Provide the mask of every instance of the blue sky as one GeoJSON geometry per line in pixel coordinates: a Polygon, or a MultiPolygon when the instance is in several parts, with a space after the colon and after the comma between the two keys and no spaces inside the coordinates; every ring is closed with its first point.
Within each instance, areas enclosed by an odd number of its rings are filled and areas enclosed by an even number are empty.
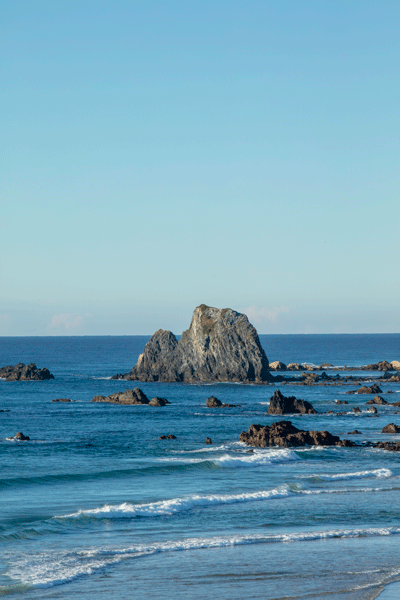
{"type": "Polygon", "coordinates": [[[400,332],[398,259],[399,251],[399,42],[400,3],[387,1],[220,1],[74,1],[6,0],[0,5],[2,113],[0,252],[0,335],[68,335],[149,334],[161,327],[179,333],[188,326],[193,308],[202,303],[244,311],[261,333],[400,332]]]}

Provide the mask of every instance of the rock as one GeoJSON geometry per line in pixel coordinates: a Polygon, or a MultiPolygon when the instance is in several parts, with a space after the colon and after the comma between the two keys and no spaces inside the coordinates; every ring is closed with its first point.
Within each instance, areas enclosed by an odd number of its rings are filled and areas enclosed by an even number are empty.
{"type": "Polygon", "coordinates": [[[22,363],[18,363],[17,365],[13,366],[7,366],[0,368],[0,378],[1,378],[7,381],[39,380],[43,380],[54,379],[54,377],[47,368],[37,369],[36,365],[33,363],[26,365],[22,363]]]}
{"type": "Polygon", "coordinates": [[[222,402],[213,396],[210,396],[206,401],[206,406],[209,408],[221,407],[222,406],[222,402]]]}
{"type": "Polygon", "coordinates": [[[64,398],[59,398],[51,400],[51,402],[67,402],[67,403],[71,402],[71,399],[67,398],[63,399],[64,398]]]}
{"type": "Polygon", "coordinates": [[[369,413],[377,414],[377,410],[376,407],[373,406],[367,409],[368,414],[369,413]]]}
{"type": "Polygon", "coordinates": [[[171,434],[167,435],[162,435],[158,438],[163,440],[166,439],[177,439],[175,435],[171,434]]]}
{"type": "Polygon", "coordinates": [[[267,382],[272,380],[267,357],[261,346],[256,330],[249,322],[247,316],[230,309],[217,309],[202,304],[194,310],[189,329],[183,333],[179,342],[170,331],[159,330],[150,339],[132,370],[123,377],[129,380],[197,383],[224,382],[267,382]]]}
{"type": "Polygon", "coordinates": [[[299,371],[304,369],[304,367],[302,364],[296,363],[291,363],[287,365],[287,370],[292,371],[299,371]]]}
{"type": "Polygon", "coordinates": [[[382,433],[399,433],[400,431],[400,427],[394,424],[395,423],[391,423],[382,428],[382,433]]]}
{"type": "Polygon", "coordinates": [[[306,431],[297,429],[290,421],[280,421],[267,426],[256,425],[252,424],[247,432],[241,432],[239,440],[250,446],[263,447],[279,446],[282,447],[296,447],[308,445],[335,446],[352,446],[356,445],[348,440],[342,440],[326,431],[306,431]]]}
{"type": "Polygon", "coordinates": [[[14,437],[10,437],[6,439],[9,440],[26,441],[28,441],[30,440],[29,436],[25,436],[22,432],[18,432],[14,437]]]}
{"type": "Polygon", "coordinates": [[[348,401],[344,400],[335,400],[335,403],[339,405],[349,404],[348,403],[348,401]]]}
{"type": "Polygon", "coordinates": [[[356,429],[351,432],[348,432],[347,435],[357,435],[362,434],[361,432],[356,429]]]}
{"type": "Polygon", "coordinates": [[[129,389],[124,392],[115,393],[105,397],[103,396],[95,396],[92,400],[92,402],[101,402],[117,404],[128,405],[142,405],[144,404],[148,405],[149,401],[146,395],[137,387],[132,390],[129,389]]]}
{"type": "Polygon", "coordinates": [[[208,444],[212,444],[212,442],[211,438],[207,437],[205,443],[208,444]]]}
{"type": "Polygon", "coordinates": [[[149,406],[162,407],[167,405],[171,403],[170,402],[164,398],[159,397],[155,397],[151,399],[149,403],[149,406]]]}
{"type": "Polygon", "coordinates": [[[395,361],[391,361],[391,363],[390,363],[393,370],[400,370],[400,361],[394,360],[395,361]]]}
{"type": "Polygon", "coordinates": [[[333,366],[332,364],[328,363],[324,363],[319,366],[320,369],[332,368],[333,366]]]}
{"type": "Polygon", "coordinates": [[[386,405],[389,403],[377,394],[374,398],[366,402],[366,404],[371,404],[386,405]]]}
{"type": "Polygon", "coordinates": [[[354,413],[358,414],[362,412],[361,411],[359,407],[355,407],[352,409],[354,413]]]}
{"type": "Polygon", "coordinates": [[[388,371],[393,370],[392,364],[385,360],[378,363],[378,370],[381,371],[388,371]]]}
{"type": "Polygon", "coordinates": [[[357,390],[353,391],[349,391],[345,393],[349,394],[378,394],[383,392],[377,384],[373,384],[373,385],[369,387],[367,386],[363,386],[357,390]]]}
{"type": "Polygon", "coordinates": [[[270,400],[268,411],[269,414],[291,414],[295,413],[306,414],[316,414],[317,412],[310,403],[306,401],[300,400],[294,397],[286,397],[278,390],[276,390],[270,400]]]}
{"type": "Polygon", "coordinates": [[[269,364],[269,368],[270,370],[279,371],[285,371],[287,367],[286,366],[283,362],[279,361],[274,361],[270,363],[269,364]]]}

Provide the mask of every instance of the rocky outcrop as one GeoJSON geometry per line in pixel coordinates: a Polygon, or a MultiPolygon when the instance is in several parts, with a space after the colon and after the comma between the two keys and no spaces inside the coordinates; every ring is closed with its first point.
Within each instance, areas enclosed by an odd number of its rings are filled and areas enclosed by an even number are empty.
{"type": "Polygon", "coordinates": [[[373,384],[373,385],[369,387],[367,386],[363,386],[357,390],[351,390],[345,393],[350,394],[377,394],[382,393],[381,389],[377,384],[373,384]]]}
{"type": "Polygon", "coordinates": [[[206,444],[212,444],[212,441],[210,437],[207,437],[205,441],[206,444]]]}
{"type": "Polygon", "coordinates": [[[223,403],[215,397],[214,396],[210,396],[206,401],[206,406],[209,408],[216,408],[220,407],[224,408],[229,407],[236,407],[239,405],[229,404],[223,403]]]}
{"type": "Polygon", "coordinates": [[[124,392],[115,393],[105,397],[103,396],[95,396],[92,400],[92,402],[100,402],[116,404],[125,405],[148,405],[149,401],[146,395],[137,387],[133,389],[129,389],[124,392]]]}
{"type": "Polygon", "coordinates": [[[342,440],[337,436],[335,436],[326,431],[311,431],[299,430],[289,421],[280,421],[268,426],[264,426],[254,424],[250,426],[248,433],[243,431],[240,435],[239,439],[247,445],[259,447],[269,447],[273,446],[288,447],[312,446],[316,445],[321,446],[354,446],[355,444],[348,440],[342,440]]]}
{"type": "Polygon", "coordinates": [[[264,382],[272,380],[267,357],[261,346],[256,330],[249,322],[247,316],[230,309],[220,309],[209,307],[203,304],[194,310],[189,329],[183,333],[179,342],[170,331],[159,330],[150,339],[132,370],[123,377],[128,380],[196,383],[225,382],[264,382]]]}
{"type": "Polygon", "coordinates": [[[378,395],[377,394],[374,398],[366,402],[366,404],[372,404],[385,405],[389,404],[385,399],[378,395]]]}
{"type": "Polygon", "coordinates": [[[285,371],[287,367],[286,366],[283,362],[279,361],[274,361],[269,363],[269,368],[270,370],[279,371],[285,371]]]}
{"type": "Polygon", "coordinates": [[[162,440],[169,439],[177,439],[175,435],[171,434],[167,435],[162,435],[158,438],[162,440]]]}
{"type": "Polygon", "coordinates": [[[395,423],[391,423],[382,428],[382,433],[400,433],[400,427],[394,424],[395,423]]]}
{"type": "Polygon", "coordinates": [[[22,363],[18,363],[17,365],[13,366],[7,366],[0,368],[0,378],[1,378],[7,381],[16,381],[39,380],[43,380],[54,379],[54,377],[47,368],[38,369],[34,363],[26,365],[22,363]]]}
{"type": "Polygon", "coordinates": [[[305,367],[305,365],[297,363],[289,363],[287,366],[287,370],[290,371],[300,371],[304,369],[305,367]]]}
{"type": "Polygon", "coordinates": [[[363,434],[358,430],[356,429],[352,431],[347,433],[347,435],[359,435],[363,434]]]}
{"type": "Polygon", "coordinates": [[[162,407],[167,405],[171,403],[170,402],[164,398],[159,397],[155,397],[151,399],[149,403],[149,406],[162,407]]]}
{"type": "Polygon", "coordinates": [[[269,414],[278,414],[280,415],[297,413],[298,414],[317,414],[317,412],[309,402],[297,399],[296,397],[286,397],[278,390],[276,390],[270,400],[268,411],[269,414]]]}
{"type": "Polygon", "coordinates": [[[14,437],[9,437],[5,439],[9,440],[26,441],[28,441],[30,440],[29,436],[25,436],[22,432],[18,432],[14,437]]]}
{"type": "Polygon", "coordinates": [[[394,360],[395,361],[391,361],[391,363],[390,363],[393,370],[400,370],[400,361],[394,360]]]}

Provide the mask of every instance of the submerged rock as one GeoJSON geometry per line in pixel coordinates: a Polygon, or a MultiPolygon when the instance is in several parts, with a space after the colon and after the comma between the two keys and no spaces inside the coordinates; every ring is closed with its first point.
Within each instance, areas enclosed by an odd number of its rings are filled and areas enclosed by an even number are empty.
{"type": "Polygon", "coordinates": [[[128,405],[148,405],[149,401],[146,395],[137,387],[133,389],[129,389],[124,392],[115,393],[105,397],[100,395],[93,398],[91,402],[100,402],[117,404],[128,405]]]}
{"type": "Polygon", "coordinates": [[[330,446],[355,446],[354,443],[348,440],[342,440],[337,436],[335,436],[326,431],[310,431],[300,430],[293,426],[291,421],[280,421],[268,426],[264,426],[254,424],[250,426],[248,432],[241,432],[239,439],[243,442],[250,446],[263,447],[279,446],[282,447],[296,447],[309,445],[330,446]]]}
{"type": "Polygon", "coordinates": [[[4,379],[7,381],[15,381],[38,380],[43,380],[54,379],[54,377],[47,368],[38,369],[34,362],[27,365],[23,363],[19,363],[14,366],[7,366],[0,368],[0,378],[4,379]]]}
{"type": "Polygon", "coordinates": [[[167,439],[177,439],[175,435],[171,434],[167,435],[162,435],[158,438],[162,440],[167,439]]]}
{"type": "Polygon", "coordinates": [[[124,375],[124,379],[145,381],[182,382],[191,383],[202,382],[206,383],[218,381],[249,382],[266,382],[272,380],[267,357],[261,346],[256,330],[249,322],[247,316],[230,309],[217,309],[202,304],[194,310],[189,329],[183,333],[179,342],[170,331],[159,330],[152,337],[145,347],[136,364],[130,372],[124,375]]]}
{"type": "Polygon", "coordinates": [[[317,414],[317,412],[309,402],[297,399],[294,396],[290,397],[286,397],[278,390],[276,390],[270,400],[268,411],[269,414],[282,414],[280,415],[297,413],[302,414],[317,414]]]}
{"type": "Polygon", "coordinates": [[[64,402],[68,403],[72,402],[71,399],[67,398],[59,398],[55,399],[52,399],[51,402],[64,402]]]}

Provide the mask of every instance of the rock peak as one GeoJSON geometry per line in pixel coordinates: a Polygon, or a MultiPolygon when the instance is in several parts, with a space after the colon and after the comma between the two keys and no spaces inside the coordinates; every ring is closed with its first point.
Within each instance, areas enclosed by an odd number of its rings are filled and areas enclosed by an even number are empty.
{"type": "Polygon", "coordinates": [[[261,346],[256,329],[249,322],[247,316],[228,308],[220,309],[201,304],[194,310],[189,329],[184,331],[179,342],[171,332],[162,330],[157,331],[146,345],[136,364],[124,378],[145,381],[163,381],[168,382],[177,381],[192,383],[225,381],[246,382],[261,382],[271,380],[267,356],[261,346]]]}

